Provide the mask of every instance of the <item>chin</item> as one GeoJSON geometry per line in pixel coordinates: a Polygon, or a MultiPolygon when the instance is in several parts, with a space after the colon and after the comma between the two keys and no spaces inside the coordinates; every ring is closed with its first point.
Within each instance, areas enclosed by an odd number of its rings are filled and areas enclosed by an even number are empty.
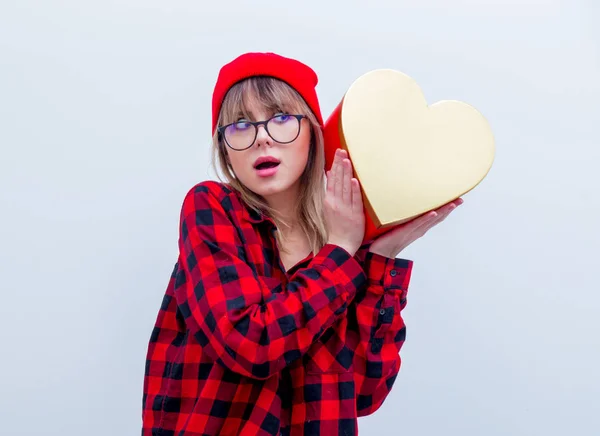
{"type": "Polygon", "coordinates": [[[252,180],[250,184],[246,184],[247,187],[255,193],[265,198],[283,193],[289,190],[293,187],[293,181],[287,180],[278,180],[276,178],[269,180],[265,180],[259,178],[259,180],[252,180]]]}
{"type": "Polygon", "coordinates": [[[286,191],[290,187],[281,183],[273,182],[259,182],[250,187],[252,191],[261,196],[266,197],[279,194],[286,191]]]}

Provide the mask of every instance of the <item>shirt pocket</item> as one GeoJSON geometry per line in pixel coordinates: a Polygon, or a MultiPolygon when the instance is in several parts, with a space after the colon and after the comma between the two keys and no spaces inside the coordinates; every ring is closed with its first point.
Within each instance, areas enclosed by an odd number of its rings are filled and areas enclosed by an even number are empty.
{"type": "Polygon", "coordinates": [[[346,341],[347,327],[347,318],[343,317],[332,326],[325,330],[323,334],[309,349],[304,358],[304,364],[307,374],[334,374],[353,372],[353,361],[354,353],[347,345],[346,341]]]}

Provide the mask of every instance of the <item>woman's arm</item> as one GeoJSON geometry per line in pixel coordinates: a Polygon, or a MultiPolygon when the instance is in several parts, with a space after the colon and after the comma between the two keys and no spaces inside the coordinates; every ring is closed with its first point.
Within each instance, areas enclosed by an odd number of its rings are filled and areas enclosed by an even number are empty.
{"type": "Polygon", "coordinates": [[[243,244],[219,197],[220,187],[214,182],[205,182],[198,185],[187,194],[184,200],[181,215],[179,244],[181,271],[178,275],[175,293],[178,306],[192,335],[198,340],[199,344],[221,364],[233,371],[248,377],[265,379],[281,371],[284,367],[303,355],[314,341],[339,317],[344,315],[357,290],[366,283],[366,277],[360,264],[345,249],[329,243],[316,254],[308,266],[295,272],[287,285],[267,285],[255,275],[252,269],[238,254],[243,244]]]}
{"type": "Polygon", "coordinates": [[[350,310],[355,311],[357,324],[348,327],[349,342],[353,344],[355,380],[358,416],[365,416],[373,413],[380,407],[388,395],[395,381],[401,365],[400,351],[405,339],[406,326],[400,312],[405,308],[408,288],[412,270],[413,262],[405,259],[391,258],[370,252],[362,248],[355,257],[362,263],[368,280],[366,290],[357,295],[350,310]]]}

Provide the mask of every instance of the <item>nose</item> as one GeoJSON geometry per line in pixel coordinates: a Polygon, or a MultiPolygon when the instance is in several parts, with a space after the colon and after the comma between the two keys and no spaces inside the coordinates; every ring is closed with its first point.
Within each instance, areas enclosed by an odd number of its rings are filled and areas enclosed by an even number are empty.
{"type": "Polygon", "coordinates": [[[257,129],[257,136],[255,142],[256,146],[267,145],[267,144],[271,145],[271,139],[266,130],[264,125],[259,125],[257,129]]]}

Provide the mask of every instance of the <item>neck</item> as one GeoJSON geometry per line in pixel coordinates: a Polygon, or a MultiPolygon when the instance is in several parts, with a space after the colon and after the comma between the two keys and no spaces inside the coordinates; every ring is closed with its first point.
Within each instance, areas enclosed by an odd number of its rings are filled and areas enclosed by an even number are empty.
{"type": "Polygon", "coordinates": [[[289,228],[282,229],[284,233],[294,233],[298,228],[299,217],[296,214],[295,208],[297,199],[297,194],[293,194],[289,192],[281,192],[270,196],[265,199],[269,205],[269,206],[278,211],[283,218],[290,226],[289,228]]]}

